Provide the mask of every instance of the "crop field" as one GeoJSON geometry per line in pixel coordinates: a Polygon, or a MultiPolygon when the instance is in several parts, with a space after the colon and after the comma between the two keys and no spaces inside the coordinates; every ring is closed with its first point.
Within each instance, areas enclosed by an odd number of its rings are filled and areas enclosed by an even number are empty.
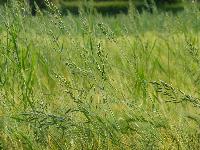
{"type": "Polygon", "coordinates": [[[158,12],[155,7],[152,13],[146,12],[138,13],[131,4],[127,15],[121,14],[114,16],[104,16],[95,12],[91,8],[81,9],[78,16],[73,15],[61,16],[56,7],[50,4],[47,12],[38,12],[36,16],[31,16],[30,11],[22,4],[15,2],[9,6],[0,7],[0,149],[5,150],[98,150],[186,150],[200,150],[200,144],[200,31],[200,12],[196,5],[185,7],[184,11],[174,14],[167,12],[158,12]]]}

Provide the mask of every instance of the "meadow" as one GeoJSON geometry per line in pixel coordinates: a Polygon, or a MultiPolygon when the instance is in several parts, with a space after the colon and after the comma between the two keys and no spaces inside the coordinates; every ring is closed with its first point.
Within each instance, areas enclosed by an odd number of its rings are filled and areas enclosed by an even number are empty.
{"type": "Polygon", "coordinates": [[[39,12],[33,17],[24,5],[14,2],[11,6],[0,7],[0,149],[5,150],[32,150],[48,150],[52,149],[87,150],[106,149],[123,150],[185,150],[189,149],[200,150],[200,67],[200,43],[199,39],[200,23],[200,12],[196,5],[185,7],[184,11],[174,14],[167,12],[158,12],[155,7],[152,13],[146,12],[139,13],[131,6],[127,15],[121,14],[114,16],[103,16],[97,13],[90,8],[81,9],[78,16],[71,15],[61,16],[56,7],[50,4],[48,12],[39,12]]]}

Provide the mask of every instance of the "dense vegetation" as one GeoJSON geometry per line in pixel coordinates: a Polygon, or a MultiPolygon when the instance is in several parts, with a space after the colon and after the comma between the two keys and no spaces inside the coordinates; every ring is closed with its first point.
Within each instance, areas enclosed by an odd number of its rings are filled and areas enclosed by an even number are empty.
{"type": "Polygon", "coordinates": [[[12,5],[0,9],[0,149],[28,149],[45,149],[121,149],[156,149],[178,149],[184,150],[191,149],[196,150],[200,149],[200,72],[199,68],[200,62],[200,43],[199,39],[200,23],[200,12],[196,5],[188,6],[184,11],[174,15],[170,13],[158,13],[155,9],[152,13],[144,12],[139,14],[132,4],[128,15],[120,14],[114,17],[110,16],[105,16],[80,9],[80,16],[69,15],[62,17],[53,5],[49,4],[48,13],[37,12],[37,16],[33,17],[24,5],[13,1],[12,5]]]}
{"type": "MultiPolygon", "coordinates": [[[[145,10],[149,10],[149,7],[152,7],[152,5],[156,5],[160,10],[169,10],[175,12],[182,10],[183,10],[185,3],[186,5],[189,1],[190,3],[193,1],[187,0],[49,0],[49,1],[54,3],[60,10],[63,15],[64,15],[68,14],[68,10],[69,11],[74,14],[78,14],[80,5],[81,5],[86,1],[94,2],[92,4],[92,6],[99,12],[105,14],[111,14],[124,13],[128,13],[129,5],[131,1],[139,11],[145,10]]],[[[45,1],[47,0],[25,0],[25,1],[29,3],[32,9],[32,14],[35,15],[36,11],[35,3],[40,9],[47,9],[47,7],[45,1]]],[[[5,4],[7,1],[8,3],[13,0],[0,0],[0,4],[5,4]]],[[[24,0],[17,0],[23,2],[24,0]]]]}

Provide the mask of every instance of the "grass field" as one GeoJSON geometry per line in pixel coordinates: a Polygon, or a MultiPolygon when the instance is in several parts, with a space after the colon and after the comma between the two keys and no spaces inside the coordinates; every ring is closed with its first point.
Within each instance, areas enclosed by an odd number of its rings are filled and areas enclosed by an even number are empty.
{"type": "Polygon", "coordinates": [[[102,149],[147,150],[200,150],[200,68],[200,43],[199,39],[200,23],[200,12],[195,6],[186,8],[183,12],[174,15],[170,13],[159,13],[155,10],[152,14],[145,12],[140,14],[132,7],[127,15],[120,14],[115,17],[89,13],[91,11],[81,11],[79,16],[68,15],[62,18],[53,6],[49,6],[50,13],[38,13],[37,17],[32,17],[25,8],[16,3],[9,8],[0,8],[0,149],[7,150],[37,150],[62,149],[77,150],[81,149],[88,150],[102,149]]]}

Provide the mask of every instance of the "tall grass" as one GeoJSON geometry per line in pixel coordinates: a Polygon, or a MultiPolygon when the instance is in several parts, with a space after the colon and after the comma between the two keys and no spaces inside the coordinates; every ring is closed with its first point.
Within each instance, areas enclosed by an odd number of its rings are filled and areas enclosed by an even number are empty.
{"type": "Polygon", "coordinates": [[[144,12],[140,14],[132,7],[128,15],[121,14],[115,17],[107,16],[102,16],[93,12],[89,7],[87,11],[81,10],[79,16],[70,15],[62,17],[54,6],[49,3],[49,11],[44,13],[38,12],[37,17],[32,17],[24,4],[13,2],[13,4],[0,10],[0,141],[0,149],[190,149],[200,149],[200,109],[199,92],[200,88],[199,75],[199,25],[199,11],[196,7],[188,8],[179,14],[161,13],[156,12],[150,13],[144,12]]]}

